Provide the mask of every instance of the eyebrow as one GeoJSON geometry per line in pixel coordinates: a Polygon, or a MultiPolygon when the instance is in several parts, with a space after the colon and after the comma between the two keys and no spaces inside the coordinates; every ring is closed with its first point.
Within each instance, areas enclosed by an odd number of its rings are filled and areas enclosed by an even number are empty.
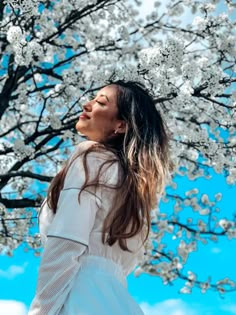
{"type": "Polygon", "coordinates": [[[107,102],[110,102],[108,97],[104,94],[100,94],[100,96],[102,96],[107,97],[105,98],[109,101],[107,102]]]}

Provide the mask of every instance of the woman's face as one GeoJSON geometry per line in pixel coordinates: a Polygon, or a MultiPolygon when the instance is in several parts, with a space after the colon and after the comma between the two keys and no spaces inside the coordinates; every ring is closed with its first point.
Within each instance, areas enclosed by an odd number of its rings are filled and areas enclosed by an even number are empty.
{"type": "Polygon", "coordinates": [[[83,112],[80,117],[78,122],[76,124],[76,130],[82,134],[87,137],[88,140],[99,141],[105,140],[112,135],[117,136],[114,133],[115,129],[117,131],[117,135],[125,131],[124,124],[124,120],[117,120],[118,111],[116,98],[117,94],[116,85],[109,85],[99,90],[95,98],[83,105],[83,112]]]}

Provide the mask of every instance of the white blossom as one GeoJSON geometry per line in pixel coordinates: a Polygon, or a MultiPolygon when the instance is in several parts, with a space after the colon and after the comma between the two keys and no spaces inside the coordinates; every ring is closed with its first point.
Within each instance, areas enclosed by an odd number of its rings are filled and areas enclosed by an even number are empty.
{"type": "Polygon", "coordinates": [[[219,222],[219,226],[223,228],[222,229],[226,230],[233,226],[233,223],[225,219],[221,219],[219,222]]]}
{"type": "Polygon", "coordinates": [[[20,27],[18,26],[11,26],[8,30],[7,35],[7,39],[11,44],[15,44],[13,43],[20,41],[21,38],[22,40],[23,34],[23,33],[20,27]]]}
{"type": "Polygon", "coordinates": [[[34,150],[31,146],[25,145],[23,140],[19,139],[16,139],[14,143],[14,152],[22,159],[27,156],[30,156],[34,151],[34,150]]]}
{"type": "Polygon", "coordinates": [[[196,16],[193,21],[192,25],[199,29],[200,30],[204,30],[206,27],[208,22],[207,19],[204,18],[199,16],[196,16]]]}

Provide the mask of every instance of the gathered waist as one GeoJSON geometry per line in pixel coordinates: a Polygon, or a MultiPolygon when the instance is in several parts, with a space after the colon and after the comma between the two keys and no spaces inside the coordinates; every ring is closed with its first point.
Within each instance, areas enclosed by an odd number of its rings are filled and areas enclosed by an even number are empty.
{"type": "Polygon", "coordinates": [[[127,288],[127,280],[121,265],[117,263],[112,260],[105,257],[94,255],[88,254],[90,255],[83,255],[80,257],[81,269],[91,268],[90,267],[94,270],[98,269],[110,274],[116,277],[123,285],[123,286],[127,288]]]}

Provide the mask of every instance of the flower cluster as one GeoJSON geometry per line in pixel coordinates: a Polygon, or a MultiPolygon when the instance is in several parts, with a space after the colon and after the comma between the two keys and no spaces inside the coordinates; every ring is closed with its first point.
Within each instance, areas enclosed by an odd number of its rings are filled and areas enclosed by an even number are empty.
{"type": "Polygon", "coordinates": [[[28,65],[34,61],[39,59],[43,57],[43,49],[41,45],[37,42],[37,40],[26,41],[25,38],[25,34],[24,34],[19,26],[11,26],[8,30],[7,35],[7,39],[12,46],[15,56],[15,60],[16,64],[21,65],[28,65]]]}
{"type": "Polygon", "coordinates": [[[23,140],[17,139],[16,139],[14,143],[14,151],[17,157],[21,160],[25,158],[26,157],[31,157],[32,159],[34,151],[33,147],[26,145],[25,145],[23,140]]]}
{"type": "Polygon", "coordinates": [[[15,10],[19,10],[21,14],[26,16],[29,17],[34,16],[38,14],[38,0],[4,0],[5,3],[15,10]]]}

